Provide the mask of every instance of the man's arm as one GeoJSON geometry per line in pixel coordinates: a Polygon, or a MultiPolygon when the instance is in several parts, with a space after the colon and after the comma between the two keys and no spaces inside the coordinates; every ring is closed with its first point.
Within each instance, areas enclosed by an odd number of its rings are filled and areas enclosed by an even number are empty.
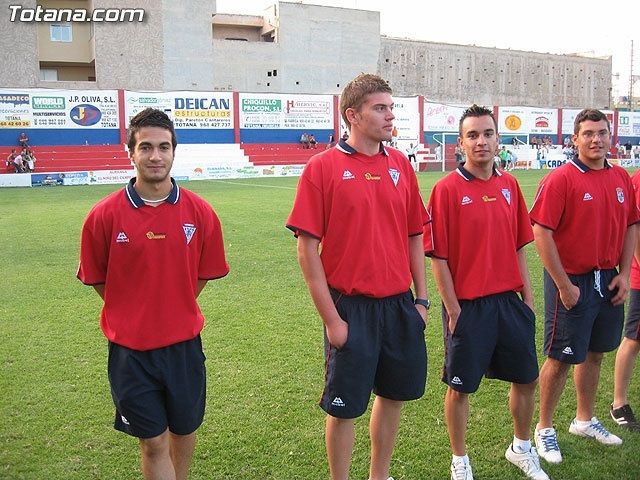
{"type": "Polygon", "coordinates": [[[461,310],[461,308],[455,292],[454,284],[448,264],[446,260],[436,258],[432,258],[432,267],[435,281],[449,318],[448,326],[450,332],[454,332],[461,310]]]}
{"type": "Polygon", "coordinates": [[[617,288],[617,293],[612,297],[611,301],[613,305],[619,305],[624,303],[627,297],[630,288],[629,283],[629,278],[631,269],[631,265],[634,253],[637,249],[637,225],[632,225],[627,228],[619,263],[619,274],[614,277],[607,288],[611,291],[617,288]]]}
{"type": "MultiPolygon", "coordinates": [[[[426,284],[426,276],[424,256],[423,235],[409,236],[409,245],[410,267],[416,298],[428,299],[428,296],[426,284]]],[[[424,321],[426,321],[428,312],[426,308],[422,305],[416,305],[416,307],[424,321]]]]}
{"type": "Polygon", "coordinates": [[[580,294],[579,288],[572,284],[562,265],[557,247],[553,238],[553,231],[538,224],[534,224],[533,229],[536,248],[544,266],[556,285],[558,289],[562,303],[569,310],[577,304],[580,294]]]}
{"type": "Polygon", "coordinates": [[[533,311],[534,307],[533,290],[531,284],[529,271],[526,256],[525,247],[521,247],[517,252],[517,260],[520,271],[521,277],[523,282],[522,299],[533,311]]]}
{"type": "Polygon", "coordinates": [[[331,345],[340,348],[346,343],[348,332],[348,325],[339,315],[330,294],[323,265],[322,264],[318,250],[320,241],[316,238],[301,233],[298,238],[297,250],[298,252],[298,260],[306,283],[313,301],[326,328],[327,336],[331,345]]]}
{"type": "Polygon", "coordinates": [[[104,302],[104,297],[105,285],[103,284],[96,284],[98,285],[93,285],[93,287],[98,294],[104,302]]]}
{"type": "Polygon", "coordinates": [[[198,297],[206,285],[208,281],[209,280],[203,280],[199,279],[197,282],[197,286],[196,297],[197,299],[198,297]]]}

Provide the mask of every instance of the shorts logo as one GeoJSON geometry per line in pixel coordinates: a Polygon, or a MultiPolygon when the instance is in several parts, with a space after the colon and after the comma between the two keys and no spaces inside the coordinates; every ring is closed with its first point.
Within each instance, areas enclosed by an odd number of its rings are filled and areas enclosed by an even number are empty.
{"type": "Polygon", "coordinates": [[[335,397],[333,401],[331,403],[332,406],[341,407],[345,407],[345,404],[340,397],[335,397]]]}
{"type": "Polygon", "coordinates": [[[121,416],[121,421],[126,425],[130,425],[130,423],[123,415],[119,415],[121,416]]]}
{"type": "Polygon", "coordinates": [[[467,205],[472,203],[472,200],[467,196],[465,196],[462,198],[461,205],[467,205]]]}
{"type": "Polygon", "coordinates": [[[196,229],[195,225],[191,224],[183,224],[183,228],[186,239],[187,246],[189,244],[192,239],[196,229]]]}
{"type": "Polygon", "coordinates": [[[509,205],[511,205],[511,193],[509,189],[502,189],[501,192],[508,204],[509,205]]]}
{"type": "Polygon", "coordinates": [[[393,168],[389,168],[389,173],[396,188],[400,177],[400,172],[397,170],[393,168]]]}
{"type": "Polygon", "coordinates": [[[567,355],[573,355],[573,351],[572,351],[571,347],[567,346],[562,350],[562,354],[563,353],[567,355]]]}
{"type": "Polygon", "coordinates": [[[619,203],[624,203],[624,192],[622,188],[618,187],[616,189],[617,199],[619,203]]]}
{"type": "Polygon", "coordinates": [[[451,381],[452,384],[457,385],[462,385],[463,383],[461,379],[457,376],[454,376],[451,381]]]}
{"type": "Polygon", "coordinates": [[[119,232],[116,238],[116,243],[128,243],[129,241],[129,240],[125,232],[119,232]]]}
{"type": "Polygon", "coordinates": [[[355,177],[349,170],[345,170],[342,177],[343,180],[355,179],[355,177]]]}
{"type": "Polygon", "coordinates": [[[588,201],[593,200],[593,197],[587,192],[584,194],[583,201],[588,201]]]}

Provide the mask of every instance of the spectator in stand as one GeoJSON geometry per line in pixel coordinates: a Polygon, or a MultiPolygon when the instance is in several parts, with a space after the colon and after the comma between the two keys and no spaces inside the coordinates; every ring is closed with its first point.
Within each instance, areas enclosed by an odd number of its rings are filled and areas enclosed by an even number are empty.
{"type": "Polygon", "coordinates": [[[502,146],[501,150],[499,151],[498,155],[500,159],[500,165],[503,170],[507,168],[508,162],[509,153],[506,149],[506,146],[502,146]]]}
{"type": "Polygon", "coordinates": [[[406,150],[408,158],[415,171],[419,171],[418,170],[416,155],[418,148],[417,143],[414,147],[414,143],[410,143],[410,145],[406,150]]]}
{"type": "Polygon", "coordinates": [[[632,148],[634,149],[632,150],[633,154],[633,158],[636,159],[640,159],[640,146],[638,145],[632,148]]]}
{"type": "Polygon", "coordinates": [[[349,135],[348,131],[345,130],[342,135],[341,139],[344,141],[347,141],[349,139],[349,135]]]}
{"type": "Polygon", "coordinates": [[[464,163],[464,159],[463,152],[462,148],[458,145],[456,145],[454,152],[456,163],[459,166],[464,163]]]}
{"type": "Polygon", "coordinates": [[[328,143],[326,147],[327,149],[333,147],[335,144],[335,138],[333,133],[329,135],[328,143]]]}
{"type": "Polygon", "coordinates": [[[513,152],[509,150],[506,151],[508,152],[507,159],[507,170],[514,170],[516,165],[517,157],[517,155],[513,152]]]}
{"type": "Polygon", "coordinates": [[[534,148],[538,148],[538,141],[537,137],[533,136],[530,139],[530,145],[534,148]]]}
{"type": "Polygon", "coordinates": [[[14,171],[14,159],[17,155],[14,148],[11,152],[7,157],[5,163],[7,172],[9,172],[13,173],[14,171]]]}
{"type": "Polygon", "coordinates": [[[300,142],[302,146],[303,149],[307,149],[310,148],[309,140],[309,136],[306,132],[302,134],[300,138],[300,142]]]}
{"type": "Polygon", "coordinates": [[[309,144],[308,148],[311,148],[316,149],[317,147],[317,141],[315,138],[314,134],[309,134],[308,136],[308,140],[309,144]]]}
{"type": "Polygon", "coordinates": [[[392,131],[391,146],[395,148],[397,148],[398,132],[397,128],[394,124],[392,131]]]}
{"type": "Polygon", "coordinates": [[[18,139],[18,144],[23,148],[27,148],[29,147],[28,143],[29,139],[25,132],[21,132],[18,139]]]}
{"type": "Polygon", "coordinates": [[[23,160],[22,154],[18,154],[13,158],[13,162],[14,168],[15,173],[24,173],[23,160]]]}
{"type": "Polygon", "coordinates": [[[629,139],[624,145],[625,149],[625,158],[631,158],[632,143],[629,139]]]}
{"type": "Polygon", "coordinates": [[[32,173],[31,172],[35,171],[35,161],[36,163],[35,153],[30,149],[26,149],[24,154],[23,157],[23,161],[26,172],[32,173]]]}

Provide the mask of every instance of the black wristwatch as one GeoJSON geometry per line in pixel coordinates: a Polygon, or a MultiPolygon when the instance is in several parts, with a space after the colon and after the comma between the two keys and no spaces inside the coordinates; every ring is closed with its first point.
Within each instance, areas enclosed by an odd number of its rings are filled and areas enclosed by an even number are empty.
{"type": "Polygon", "coordinates": [[[417,305],[421,305],[425,307],[427,309],[429,309],[431,305],[431,303],[429,299],[416,298],[414,301],[414,304],[417,305]]]}

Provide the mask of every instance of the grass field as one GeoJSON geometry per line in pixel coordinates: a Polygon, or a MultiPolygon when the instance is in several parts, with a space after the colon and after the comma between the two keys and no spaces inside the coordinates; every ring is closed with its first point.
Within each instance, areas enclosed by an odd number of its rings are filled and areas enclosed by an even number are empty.
{"type": "MultiPolygon", "coordinates": [[[[199,300],[208,322],[202,333],[208,368],[208,400],[205,421],[199,432],[191,478],[207,480],[327,479],[323,437],[324,415],[317,405],[323,380],[321,323],[310,300],[296,260],[296,241],[283,226],[295,193],[296,178],[265,178],[248,180],[191,182],[186,186],[211,202],[221,218],[231,273],[223,279],[209,283],[199,300]]],[[[0,258],[0,479],[140,479],[137,441],[112,429],[113,411],[106,374],[106,342],[97,324],[101,303],[95,292],[75,279],[80,226],[88,210],[99,199],[120,186],[84,186],[59,188],[1,189],[0,258]]],[[[440,379],[443,355],[439,300],[428,266],[430,296],[436,300],[426,332],[429,355],[428,389],[423,399],[406,404],[391,472],[396,480],[448,479],[450,455],[442,408],[445,388],[440,379]]],[[[570,435],[567,430],[575,410],[573,383],[569,381],[556,416],[564,463],[544,468],[554,480],[605,479],[640,479],[640,437],[614,427],[607,413],[613,387],[613,353],[605,356],[596,412],[605,425],[625,439],[622,447],[607,447],[570,435]]],[[[508,384],[485,380],[472,399],[468,448],[477,480],[523,478],[502,456],[513,435],[507,405],[508,384]]],[[[367,414],[357,422],[357,444],[353,459],[352,478],[366,480],[368,471],[367,414]]],[[[542,345],[542,298],[541,267],[532,244],[527,249],[536,297],[539,353],[542,345]]],[[[542,172],[530,171],[516,173],[529,205],[542,172]]],[[[419,175],[425,201],[441,173],[419,175]]],[[[640,410],[640,366],[635,374],[630,397],[640,410]]]]}

